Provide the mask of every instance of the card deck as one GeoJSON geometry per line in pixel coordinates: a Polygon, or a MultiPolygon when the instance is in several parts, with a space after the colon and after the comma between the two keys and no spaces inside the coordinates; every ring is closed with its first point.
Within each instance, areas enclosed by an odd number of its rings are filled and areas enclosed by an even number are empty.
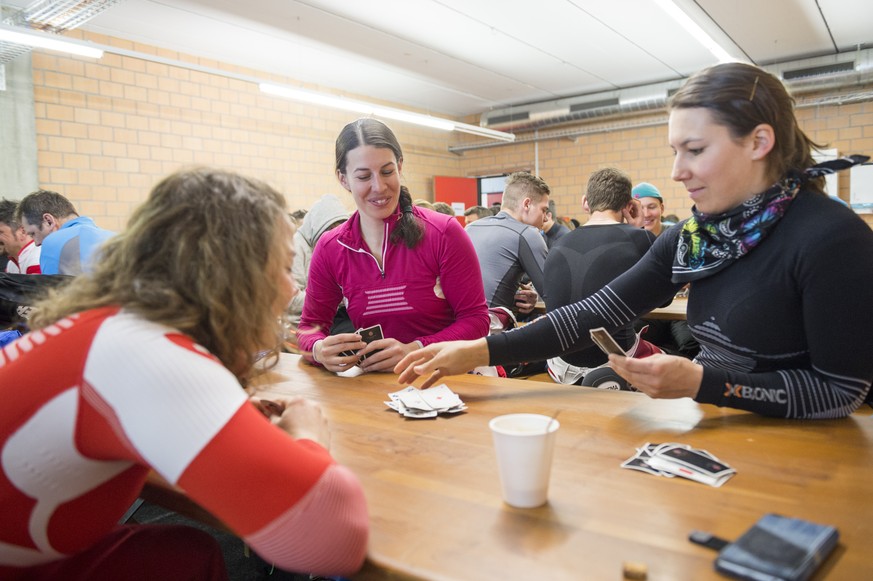
{"type": "Polygon", "coordinates": [[[736,472],[732,469],[708,455],[696,450],[677,447],[671,447],[654,456],[648,461],[649,465],[657,469],[668,472],[686,478],[714,486],[719,486],[736,472]]]}
{"type": "Polygon", "coordinates": [[[449,389],[444,383],[424,390],[420,390],[412,386],[408,386],[402,390],[388,394],[391,401],[385,401],[386,405],[406,417],[415,418],[426,418],[435,417],[442,413],[456,413],[466,410],[466,405],[461,401],[460,397],[449,389]]]}
{"type": "Polygon", "coordinates": [[[715,487],[722,486],[736,471],[705,450],[695,449],[687,445],[676,443],[652,444],[647,442],[643,447],[638,449],[636,454],[621,464],[621,467],[637,470],[656,475],[671,477],[678,476],[704,483],[715,487]]]}

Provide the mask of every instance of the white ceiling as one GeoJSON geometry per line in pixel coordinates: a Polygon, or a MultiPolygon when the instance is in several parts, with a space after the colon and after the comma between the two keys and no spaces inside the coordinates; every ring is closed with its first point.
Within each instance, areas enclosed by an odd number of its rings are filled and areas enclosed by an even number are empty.
{"type": "MultiPolygon", "coordinates": [[[[124,0],[83,25],[83,29],[282,75],[326,89],[403,104],[441,115],[457,116],[482,113],[497,108],[678,79],[715,62],[713,56],[663,12],[653,0],[124,0]]],[[[685,0],[681,2],[700,23],[734,44],[733,55],[761,65],[873,47],[873,2],[866,0],[685,0]]],[[[5,5],[24,7],[34,0],[0,0],[5,5]]]]}

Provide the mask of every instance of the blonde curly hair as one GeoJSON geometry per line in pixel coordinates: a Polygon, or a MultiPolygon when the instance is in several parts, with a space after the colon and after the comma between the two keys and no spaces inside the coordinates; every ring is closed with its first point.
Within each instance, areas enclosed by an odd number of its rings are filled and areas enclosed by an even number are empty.
{"type": "Polygon", "coordinates": [[[118,306],[154,322],[170,326],[195,339],[244,382],[259,351],[278,349],[284,336],[284,326],[274,310],[280,291],[278,277],[288,246],[293,230],[286,215],[284,198],[266,184],[229,172],[207,168],[197,168],[174,173],[156,185],[145,202],[133,213],[126,229],[106,242],[100,250],[92,273],[80,276],[39,303],[30,321],[32,328],[42,328],[68,315],[103,306],[118,306]]]}

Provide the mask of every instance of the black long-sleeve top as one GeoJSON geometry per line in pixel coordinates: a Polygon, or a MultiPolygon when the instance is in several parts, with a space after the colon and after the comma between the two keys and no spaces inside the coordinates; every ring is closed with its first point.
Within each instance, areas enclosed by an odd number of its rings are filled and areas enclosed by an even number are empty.
{"type": "MultiPolygon", "coordinates": [[[[688,325],[702,348],[696,359],[704,368],[702,384],[696,398],[698,402],[743,409],[770,416],[793,418],[831,418],[849,415],[868,398],[873,377],[873,231],[848,208],[820,194],[801,191],[770,235],[748,254],[712,276],[691,283],[688,305],[688,325]]],[[[671,282],[671,268],[681,224],[662,234],[648,253],[634,267],[586,299],[561,308],[520,329],[487,337],[491,366],[543,359],[590,347],[589,329],[602,326],[612,330],[664,303],[683,285],[671,282]]]]}

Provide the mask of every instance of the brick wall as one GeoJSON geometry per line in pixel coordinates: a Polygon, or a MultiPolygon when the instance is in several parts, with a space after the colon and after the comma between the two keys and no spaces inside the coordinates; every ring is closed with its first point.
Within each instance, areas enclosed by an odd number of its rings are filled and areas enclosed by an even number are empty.
{"type": "MultiPolygon", "coordinates": [[[[44,52],[33,53],[33,73],[40,187],[56,190],[70,198],[81,214],[93,217],[99,225],[116,231],[123,228],[129,215],[159,179],[185,166],[206,165],[229,169],[264,180],[285,194],[289,210],[309,207],[322,193],[334,192],[354,207],[334,176],[334,140],[342,127],[358,115],[296,103],[262,94],[254,83],[108,53],[100,60],[70,57],[44,52]]],[[[433,175],[458,175],[459,157],[448,152],[451,134],[399,123],[390,123],[404,149],[404,178],[414,197],[432,198],[433,175]]],[[[80,32],[80,36],[94,42],[291,85],[292,80],[151,47],[80,32]]]]}
{"type": "MultiPolygon", "coordinates": [[[[254,83],[108,53],[100,60],[60,56],[53,53],[34,52],[33,73],[40,187],[57,190],[71,199],[82,214],[91,216],[103,227],[119,230],[156,181],[177,169],[195,164],[223,167],[262,179],[286,194],[289,210],[308,206],[324,192],[338,193],[353,207],[334,177],[334,140],[342,126],[357,116],[262,95],[254,83]]],[[[433,199],[432,177],[436,175],[475,176],[535,168],[551,185],[560,214],[582,217],[580,199],[590,172],[610,164],[622,168],[635,181],[650,181],[659,187],[665,197],[666,213],[688,216],[690,204],[681,186],[670,181],[672,153],[666,143],[666,125],[613,131],[577,137],[467,151],[462,156],[448,152],[448,147],[471,138],[396,122],[390,123],[404,148],[404,178],[414,197],[433,199]]],[[[809,136],[844,153],[873,152],[873,102],[803,109],[798,114],[809,136]]],[[[298,84],[293,80],[117,39],[76,31],[75,35],[98,43],[281,83],[298,84]]],[[[848,200],[848,174],[843,174],[840,195],[848,200]]],[[[864,217],[873,226],[873,215],[864,217]]]]}
{"type": "MultiPolygon", "coordinates": [[[[647,180],[657,186],[665,199],[665,214],[675,213],[681,218],[689,216],[692,204],[681,184],[671,181],[673,154],[667,143],[667,127],[666,123],[655,126],[611,131],[578,137],[574,140],[566,138],[540,142],[538,153],[533,142],[465,152],[461,164],[461,174],[469,176],[498,173],[502,163],[509,168],[534,169],[538,158],[540,175],[549,183],[559,214],[576,217],[585,222],[581,202],[589,174],[601,168],[613,165],[627,172],[634,183],[647,180]]],[[[842,154],[860,153],[873,156],[873,102],[846,105],[798,109],[797,116],[805,132],[816,142],[838,150],[842,154]]],[[[849,171],[840,174],[840,198],[849,201],[849,171]]],[[[873,227],[873,214],[862,214],[865,221],[873,227]]]]}

